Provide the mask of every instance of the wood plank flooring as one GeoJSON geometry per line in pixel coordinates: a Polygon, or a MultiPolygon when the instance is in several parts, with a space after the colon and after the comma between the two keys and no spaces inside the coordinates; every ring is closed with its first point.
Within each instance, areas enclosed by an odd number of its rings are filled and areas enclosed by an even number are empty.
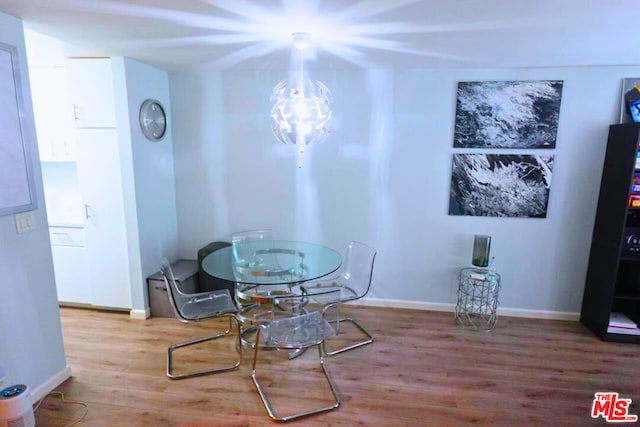
{"type": "MultiPolygon", "coordinates": [[[[603,425],[604,421],[589,418],[594,392],[615,391],[634,400],[630,413],[640,414],[640,345],[604,343],[576,322],[500,318],[496,330],[488,334],[457,328],[450,313],[349,306],[342,311],[360,320],[377,338],[373,344],[327,359],[342,396],[342,405],[338,410],[292,422],[287,425],[359,425],[382,426],[455,425],[603,425]]],[[[261,404],[250,377],[253,352],[245,351],[242,365],[237,371],[173,382],[165,377],[165,351],[170,344],[223,330],[225,325],[220,319],[185,325],[174,319],[153,318],[146,321],[132,320],[124,314],[64,308],[61,313],[67,359],[74,376],[58,388],[71,400],[81,400],[89,405],[88,416],[78,426],[207,426],[273,425],[261,404]]],[[[309,351],[299,359],[288,361],[284,352],[260,352],[258,373],[277,409],[285,413],[317,407],[329,401],[331,396],[319,368],[317,351],[309,351]]],[[[232,337],[175,352],[178,369],[202,368],[231,362],[234,354],[232,337]]],[[[47,398],[36,415],[38,426],[62,426],[81,415],[82,408],[62,404],[57,398],[47,398]]],[[[347,324],[341,339],[332,338],[330,348],[360,337],[356,329],[347,324]]]]}

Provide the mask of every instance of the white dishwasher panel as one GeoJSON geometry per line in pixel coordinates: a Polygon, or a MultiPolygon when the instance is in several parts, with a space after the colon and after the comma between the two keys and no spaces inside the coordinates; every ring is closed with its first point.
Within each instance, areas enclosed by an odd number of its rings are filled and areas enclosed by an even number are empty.
{"type": "Polygon", "coordinates": [[[83,228],[54,227],[49,228],[51,243],[54,246],[60,246],[85,247],[85,233],[83,228]]]}
{"type": "Polygon", "coordinates": [[[57,246],[53,245],[52,250],[56,285],[59,302],[92,304],[87,267],[86,251],[84,247],[62,246],[57,246]]]}

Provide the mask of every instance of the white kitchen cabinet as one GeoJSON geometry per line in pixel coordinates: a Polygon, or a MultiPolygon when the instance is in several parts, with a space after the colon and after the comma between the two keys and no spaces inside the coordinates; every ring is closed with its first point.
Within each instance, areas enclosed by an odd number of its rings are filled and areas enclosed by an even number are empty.
{"type": "Polygon", "coordinates": [[[116,128],[116,116],[112,67],[110,58],[72,58],[67,60],[66,65],[70,86],[71,102],[75,127],[82,128],[116,128]]]}
{"type": "Polygon", "coordinates": [[[32,90],[39,147],[42,162],[74,161],[74,181],[70,181],[62,169],[69,165],[48,165],[45,184],[48,196],[47,203],[52,207],[71,206],[69,200],[78,200],[84,217],[76,227],[55,226],[56,220],[62,221],[57,225],[70,225],[66,222],[77,221],[78,209],[56,208],[50,232],[59,303],[77,303],[100,307],[130,309],[132,304],[122,176],[120,165],[120,148],[117,132],[114,89],[111,58],[89,58],[84,59],[64,59],[64,66],[41,66],[32,68],[32,90]]]}
{"type": "Polygon", "coordinates": [[[85,235],[92,304],[98,306],[121,308],[131,308],[131,297],[127,242],[125,223],[123,189],[120,166],[117,129],[77,129],[77,169],[80,194],[84,204],[85,220],[85,235]]]}
{"type": "Polygon", "coordinates": [[[91,304],[92,301],[87,268],[87,257],[84,242],[83,230],[79,228],[51,227],[50,230],[55,278],[58,297],[58,301],[65,303],[91,304]]]}
{"type": "Polygon", "coordinates": [[[64,67],[34,67],[29,69],[33,104],[40,160],[45,162],[68,161],[75,161],[75,142],[73,138],[72,125],[71,102],[69,96],[66,71],[64,67]]]}

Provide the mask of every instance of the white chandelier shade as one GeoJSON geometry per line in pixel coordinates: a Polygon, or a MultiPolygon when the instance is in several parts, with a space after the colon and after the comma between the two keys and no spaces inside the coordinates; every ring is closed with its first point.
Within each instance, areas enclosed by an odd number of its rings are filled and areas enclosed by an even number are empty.
{"type": "Polygon", "coordinates": [[[272,129],[277,139],[285,144],[295,144],[298,148],[298,167],[302,167],[302,161],[305,145],[323,141],[329,133],[329,123],[332,116],[331,104],[332,100],[330,91],[323,83],[304,78],[302,52],[305,48],[300,48],[300,35],[304,35],[308,45],[308,40],[310,36],[306,33],[295,33],[294,38],[294,44],[300,52],[300,71],[298,80],[282,81],[275,86],[270,99],[271,107],[271,117],[272,129]]]}
{"type": "Polygon", "coordinates": [[[271,96],[271,112],[272,126],[275,136],[282,142],[286,144],[297,144],[301,142],[307,144],[320,142],[325,139],[329,132],[328,125],[332,115],[331,104],[332,100],[330,91],[324,84],[318,81],[306,80],[303,91],[299,90],[300,85],[295,81],[290,84],[286,81],[282,81],[276,85],[271,96]],[[304,141],[299,140],[304,137],[304,141]]]}

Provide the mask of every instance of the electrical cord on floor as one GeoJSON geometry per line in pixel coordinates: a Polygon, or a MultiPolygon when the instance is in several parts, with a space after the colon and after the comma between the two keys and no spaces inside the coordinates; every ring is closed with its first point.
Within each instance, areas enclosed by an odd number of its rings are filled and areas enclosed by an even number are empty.
{"type": "Polygon", "coordinates": [[[71,423],[64,426],[65,427],[70,427],[77,424],[85,419],[86,415],[88,414],[89,408],[87,404],[83,402],[78,401],[66,400],[63,392],[50,392],[41,399],[36,405],[34,409],[34,414],[38,410],[42,403],[47,397],[52,396],[56,396],[60,398],[63,404],[71,404],[83,406],[85,410],[81,417],[75,421],[71,423]]]}

